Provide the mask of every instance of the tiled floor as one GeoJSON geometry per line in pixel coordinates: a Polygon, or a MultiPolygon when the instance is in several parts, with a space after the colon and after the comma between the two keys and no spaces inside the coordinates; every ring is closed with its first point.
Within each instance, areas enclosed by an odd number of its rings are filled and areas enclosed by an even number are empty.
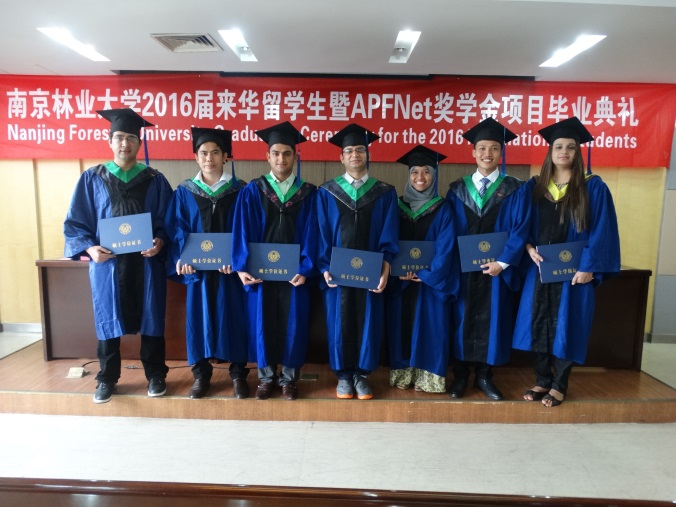
{"type": "Polygon", "coordinates": [[[676,389],[676,344],[666,343],[644,343],[643,347],[642,366],[642,370],[655,378],[676,389]]]}
{"type": "Polygon", "coordinates": [[[42,335],[38,333],[27,333],[5,332],[0,332],[0,359],[42,339],[42,335]]]}
{"type": "MultiPolygon", "coordinates": [[[[407,490],[663,500],[676,500],[676,481],[672,478],[676,463],[676,424],[637,424],[552,425],[343,423],[224,421],[0,414],[0,476],[208,483],[407,490]]],[[[676,383],[676,344],[644,344],[644,370],[673,387],[676,383]]],[[[0,356],[6,353],[12,340],[19,349],[35,338],[1,333],[0,356]]]]}

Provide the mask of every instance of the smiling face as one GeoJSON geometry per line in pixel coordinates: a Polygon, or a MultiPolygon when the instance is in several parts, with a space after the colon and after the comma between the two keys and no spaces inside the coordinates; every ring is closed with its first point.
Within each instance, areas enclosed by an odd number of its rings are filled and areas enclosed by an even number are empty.
{"type": "Polygon", "coordinates": [[[485,176],[487,176],[493,172],[497,167],[500,161],[502,152],[502,148],[500,142],[489,140],[477,141],[472,153],[476,160],[477,166],[480,172],[485,176]]]}
{"type": "Polygon", "coordinates": [[[551,150],[552,162],[556,168],[561,170],[570,168],[571,170],[578,146],[577,142],[573,139],[565,138],[559,138],[554,141],[551,150]]]}
{"type": "Polygon", "coordinates": [[[350,175],[359,178],[366,172],[367,152],[366,146],[362,145],[356,146],[346,146],[342,149],[341,156],[341,161],[350,175]]]}
{"type": "Polygon", "coordinates": [[[270,165],[273,175],[280,181],[285,181],[292,173],[295,161],[296,161],[296,154],[293,147],[283,144],[273,144],[267,153],[267,159],[270,165]]]}
{"type": "Polygon", "coordinates": [[[416,191],[422,192],[428,189],[432,185],[433,181],[433,177],[428,166],[415,166],[410,169],[409,180],[411,185],[416,191]]]}
{"type": "Polygon", "coordinates": [[[137,155],[141,145],[141,139],[136,135],[127,133],[120,131],[114,131],[109,140],[109,145],[113,153],[115,163],[121,168],[125,170],[129,169],[135,165],[137,161],[137,155]]]}

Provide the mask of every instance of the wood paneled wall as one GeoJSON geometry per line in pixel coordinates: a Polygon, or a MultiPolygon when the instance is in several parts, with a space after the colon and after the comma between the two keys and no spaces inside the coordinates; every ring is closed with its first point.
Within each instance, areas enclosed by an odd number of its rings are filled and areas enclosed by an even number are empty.
{"type": "MultiPolygon", "coordinates": [[[[0,323],[40,323],[40,314],[37,275],[35,260],[60,258],[63,254],[62,226],[77,179],[82,171],[100,162],[99,160],[0,160],[0,176],[4,184],[0,186],[0,218],[4,234],[0,246],[0,323]]],[[[656,271],[666,173],[666,169],[594,168],[595,172],[600,175],[609,186],[615,200],[620,228],[623,265],[656,271]]],[[[315,184],[319,184],[342,173],[344,169],[336,156],[336,161],[320,162],[309,161],[302,164],[302,177],[315,184]]],[[[150,163],[165,174],[173,187],[196,174],[198,167],[194,160],[176,161],[156,161],[150,163]]],[[[371,168],[373,176],[396,186],[400,195],[403,191],[408,174],[404,165],[392,163],[372,163],[371,168]]],[[[474,164],[443,164],[440,171],[439,184],[440,194],[445,195],[449,183],[475,169],[474,164]]],[[[238,177],[248,181],[270,170],[264,161],[236,161],[235,171],[238,177]]],[[[539,171],[539,167],[509,166],[509,173],[524,180],[539,171]]],[[[646,326],[651,324],[654,282],[651,278],[651,285],[646,326]]]]}

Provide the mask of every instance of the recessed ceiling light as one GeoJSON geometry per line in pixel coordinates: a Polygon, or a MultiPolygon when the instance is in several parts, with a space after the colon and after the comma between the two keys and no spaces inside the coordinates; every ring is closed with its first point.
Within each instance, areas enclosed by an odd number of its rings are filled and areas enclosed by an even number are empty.
{"type": "Polygon", "coordinates": [[[567,47],[556,51],[551,58],[540,65],[540,67],[557,67],[571,59],[582,52],[590,48],[605,38],[605,35],[582,35],[577,38],[574,43],[567,47]]]}
{"type": "Polygon", "coordinates": [[[45,27],[36,29],[61,44],[75,51],[81,55],[93,61],[110,61],[110,60],[96,51],[92,45],[83,43],[73,37],[68,30],[60,28],[53,28],[45,27]]]}
{"type": "Polygon", "coordinates": [[[232,29],[230,30],[219,30],[219,33],[226,43],[239,59],[244,62],[257,62],[257,59],[251,50],[250,46],[245,40],[240,30],[236,29],[232,29]]]}
{"type": "Polygon", "coordinates": [[[418,31],[405,30],[399,32],[395,42],[393,51],[389,59],[389,63],[406,63],[410,56],[422,32],[418,31]]]}

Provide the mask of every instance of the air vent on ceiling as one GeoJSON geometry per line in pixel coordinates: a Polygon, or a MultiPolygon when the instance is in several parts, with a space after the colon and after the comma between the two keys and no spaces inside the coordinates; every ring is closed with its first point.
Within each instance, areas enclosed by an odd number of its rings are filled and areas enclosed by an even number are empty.
{"type": "Polygon", "coordinates": [[[211,52],[222,51],[222,49],[209,34],[151,34],[151,37],[172,52],[176,53],[191,52],[211,52]]]}

